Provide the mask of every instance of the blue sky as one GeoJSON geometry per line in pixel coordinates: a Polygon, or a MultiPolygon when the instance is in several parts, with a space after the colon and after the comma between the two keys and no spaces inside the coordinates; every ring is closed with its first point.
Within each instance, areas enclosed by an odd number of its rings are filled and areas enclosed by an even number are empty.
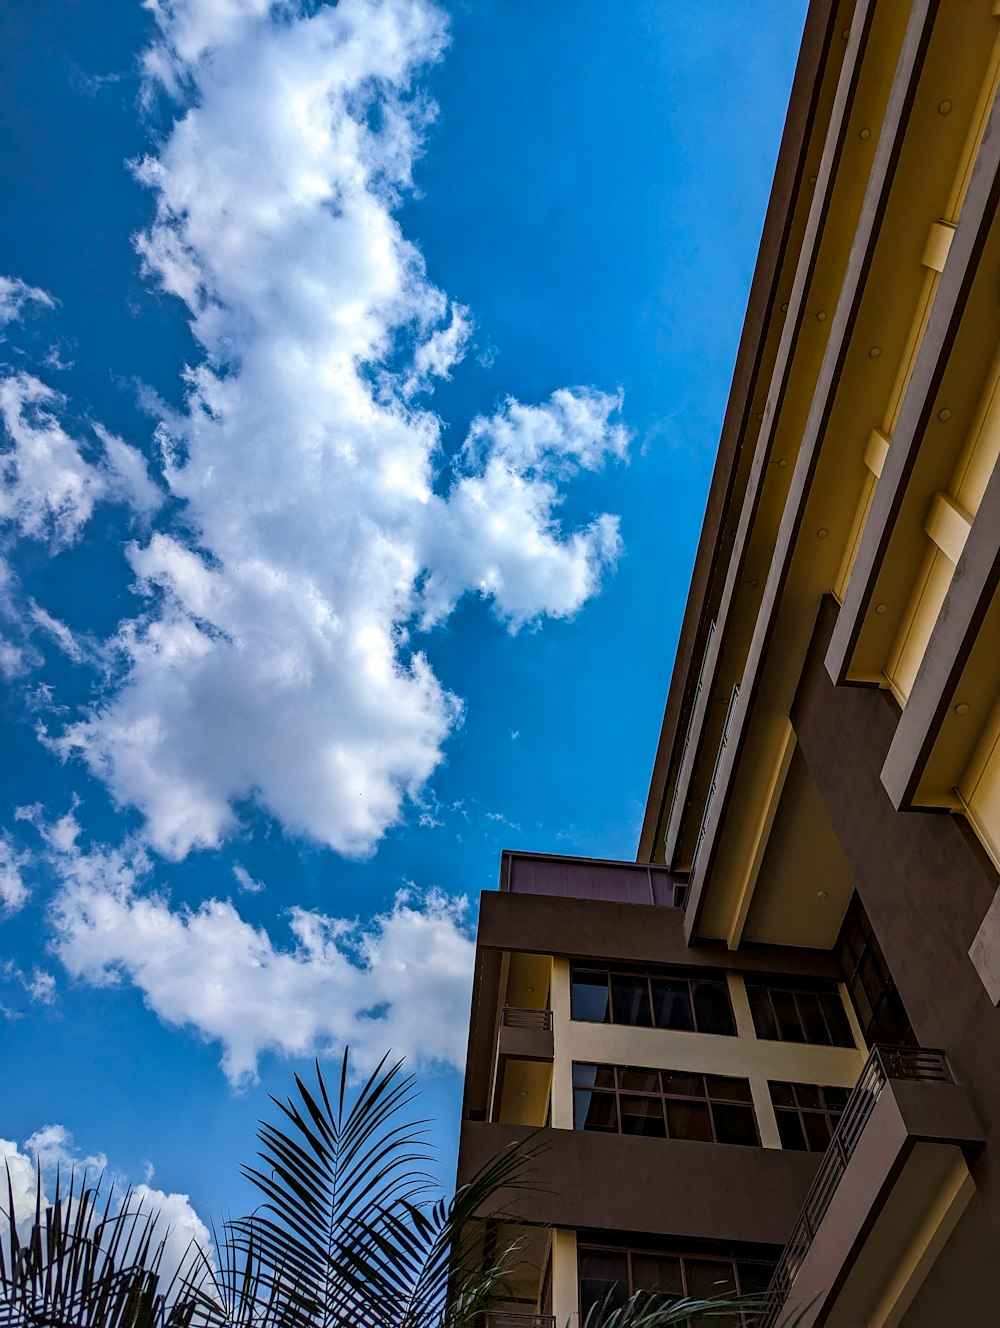
{"type": "Polygon", "coordinates": [[[81,0],[9,0],[0,14],[0,160],[7,202],[0,224],[0,658],[5,759],[0,777],[0,1029],[6,1069],[0,1131],[8,1156],[103,1157],[116,1175],[152,1186],[181,1225],[248,1201],[237,1168],[252,1153],[254,1122],[314,1054],[335,1058],[346,1039],[363,1065],[392,1045],[418,1071],[448,1176],[452,1163],[477,896],[495,884],[501,847],[631,858],[797,50],[804,4],[530,3],[487,0],[433,7],[420,1],[104,0],[100,24],[81,0]]]}

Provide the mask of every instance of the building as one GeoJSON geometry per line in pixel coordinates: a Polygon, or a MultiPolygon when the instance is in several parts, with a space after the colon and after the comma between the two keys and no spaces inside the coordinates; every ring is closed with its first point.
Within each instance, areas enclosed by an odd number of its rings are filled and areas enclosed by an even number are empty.
{"type": "Polygon", "coordinates": [[[539,1188],[514,1194],[494,1223],[523,1229],[523,1264],[494,1323],[560,1326],[612,1286],[706,1293],[770,1287],[771,1323],[806,1305],[805,1325],[979,1328],[1000,1323],[1000,363],[1000,6],[988,0],[813,0],[809,10],[664,717],[636,863],[504,854],[500,890],[482,896],[458,1177],[540,1128],[539,1188]]]}

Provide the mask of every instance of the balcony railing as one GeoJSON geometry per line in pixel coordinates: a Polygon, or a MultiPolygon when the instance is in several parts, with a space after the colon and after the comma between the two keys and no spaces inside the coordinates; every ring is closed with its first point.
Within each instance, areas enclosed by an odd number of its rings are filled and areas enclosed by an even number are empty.
{"type": "Polygon", "coordinates": [[[548,1032],[552,1030],[552,1011],[547,1009],[524,1008],[508,1006],[503,1006],[500,1021],[502,1027],[526,1029],[537,1031],[548,1032]]]}
{"type": "Polygon", "coordinates": [[[855,1087],[851,1094],[766,1293],[766,1308],[759,1322],[759,1328],[775,1328],[797,1273],[803,1262],[884,1088],[889,1080],[954,1083],[944,1052],[909,1047],[875,1046],[871,1051],[855,1087]]]}
{"type": "Polygon", "coordinates": [[[517,1312],[497,1311],[487,1314],[487,1322],[488,1328],[556,1328],[555,1316],[551,1315],[517,1312]]]}

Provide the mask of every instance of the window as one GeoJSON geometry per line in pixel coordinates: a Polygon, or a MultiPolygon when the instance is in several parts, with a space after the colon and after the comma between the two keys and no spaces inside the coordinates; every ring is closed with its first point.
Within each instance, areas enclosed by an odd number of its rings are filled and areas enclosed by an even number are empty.
{"type": "Polygon", "coordinates": [[[733,1036],[736,1031],[727,983],[724,976],[700,974],[696,977],[670,970],[612,969],[573,965],[571,984],[571,1016],[575,1020],[718,1034],[733,1036]]]}
{"type": "MultiPolygon", "coordinates": [[[[580,1313],[582,1322],[592,1307],[607,1300],[610,1307],[622,1306],[635,1293],[641,1291],[679,1298],[684,1297],[706,1299],[722,1295],[762,1293],[767,1288],[775,1265],[767,1260],[714,1254],[635,1249],[582,1245],[579,1249],[580,1313]]],[[[715,1324],[719,1319],[699,1317],[689,1320],[690,1325],[715,1324]]],[[[727,1320],[735,1324],[741,1319],[727,1320]]]]}
{"type": "Polygon", "coordinates": [[[835,983],[823,985],[817,982],[799,984],[790,979],[760,980],[747,978],[746,989],[757,1037],[770,1040],[854,1048],[855,1041],[840,993],[835,983]]]}
{"type": "Polygon", "coordinates": [[[783,1148],[801,1151],[822,1152],[826,1150],[849,1096],[849,1090],[844,1088],[769,1081],[769,1089],[783,1148]]]}
{"type": "Polygon", "coordinates": [[[877,1043],[916,1046],[916,1040],[908,1017],[880,947],[856,892],[848,908],[837,945],[837,954],[842,974],[867,1046],[877,1043]]]}
{"type": "Polygon", "coordinates": [[[573,1063],[574,1127],[579,1130],[756,1146],[760,1143],[748,1080],[738,1078],[649,1068],[573,1063]]]}

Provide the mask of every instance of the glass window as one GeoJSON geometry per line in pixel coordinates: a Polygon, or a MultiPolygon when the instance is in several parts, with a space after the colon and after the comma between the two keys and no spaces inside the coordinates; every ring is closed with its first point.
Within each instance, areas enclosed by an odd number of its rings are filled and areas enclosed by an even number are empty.
{"type": "Polygon", "coordinates": [[[666,1131],[664,1120],[662,1096],[650,1097],[622,1094],[619,1100],[621,1123],[621,1133],[654,1137],[665,1137],[666,1131]]]}
{"type": "Polygon", "coordinates": [[[618,1307],[626,1303],[630,1295],[628,1257],[625,1251],[618,1252],[599,1250],[581,1250],[579,1258],[581,1309],[604,1303],[607,1296],[609,1306],[618,1307]]]}
{"type": "Polygon", "coordinates": [[[701,1102],[678,1100],[667,1100],[666,1107],[670,1138],[710,1142],[714,1140],[711,1120],[707,1104],[701,1102]]]}
{"type": "Polygon", "coordinates": [[[577,1089],[574,1093],[574,1124],[576,1129],[606,1132],[618,1132],[618,1124],[615,1095],[611,1093],[593,1092],[577,1089]]]}
{"type": "MultiPolygon", "coordinates": [[[[667,1248],[653,1250],[618,1247],[592,1247],[581,1243],[579,1248],[580,1314],[582,1322],[594,1306],[606,1303],[614,1309],[622,1305],[636,1292],[645,1292],[670,1298],[685,1297],[707,1299],[723,1296],[759,1294],[767,1289],[774,1269],[773,1262],[755,1258],[734,1257],[730,1254],[667,1248]]],[[[716,1325],[718,1315],[688,1320],[688,1324],[716,1325]]],[[[754,1316],[747,1314],[726,1321],[749,1326],[754,1316]]]]}
{"type": "Polygon", "coordinates": [[[631,1256],[632,1287],[634,1291],[643,1291],[657,1294],[683,1296],[683,1281],[680,1258],[653,1254],[635,1253],[631,1256]]]}
{"type": "Polygon", "coordinates": [[[686,980],[667,978],[652,978],[651,983],[652,999],[656,1027],[684,1031],[693,1031],[695,1027],[690,988],[690,984],[686,980]]]}
{"type": "Polygon", "coordinates": [[[727,984],[723,982],[694,981],[693,985],[694,1005],[698,1032],[734,1036],[736,1032],[735,1023],[727,984]]]}
{"type": "Polygon", "coordinates": [[[758,1142],[755,1118],[752,1108],[748,1106],[712,1102],[712,1113],[715,1129],[715,1137],[718,1142],[750,1146],[756,1146],[758,1142]]]}
{"type": "Polygon", "coordinates": [[[869,1047],[875,1043],[916,1046],[916,1041],[912,1027],[884,956],[856,892],[849,905],[837,944],[837,954],[843,979],[859,1022],[865,1043],[869,1047]]]}
{"type": "Polygon", "coordinates": [[[825,988],[791,980],[748,980],[746,988],[757,1037],[763,1039],[831,1046],[855,1047],[855,1042],[839,990],[832,984],[825,988]]]}
{"type": "Polygon", "coordinates": [[[611,1022],[608,977],[607,972],[592,972],[573,968],[571,990],[571,1017],[575,1020],[594,1022],[611,1022]]]}
{"type": "Polygon", "coordinates": [[[649,971],[610,968],[600,969],[573,965],[571,977],[571,1017],[576,1020],[662,1028],[676,1031],[697,1032],[735,1036],[736,1030],[727,983],[724,977],[690,976],[683,972],[649,971]]]}
{"type": "Polygon", "coordinates": [[[652,1026],[648,980],[645,976],[635,976],[619,974],[611,974],[612,1022],[619,1024],[647,1027],[652,1026]]]}
{"type": "Polygon", "coordinates": [[[734,1076],[706,1076],[694,1073],[638,1067],[573,1064],[575,1128],[643,1136],[758,1146],[760,1141],[748,1081],[734,1076]]]}
{"type": "Polygon", "coordinates": [[[824,1152],[829,1145],[849,1096],[848,1090],[830,1086],[769,1082],[769,1090],[783,1147],[799,1151],[824,1152]]]}

